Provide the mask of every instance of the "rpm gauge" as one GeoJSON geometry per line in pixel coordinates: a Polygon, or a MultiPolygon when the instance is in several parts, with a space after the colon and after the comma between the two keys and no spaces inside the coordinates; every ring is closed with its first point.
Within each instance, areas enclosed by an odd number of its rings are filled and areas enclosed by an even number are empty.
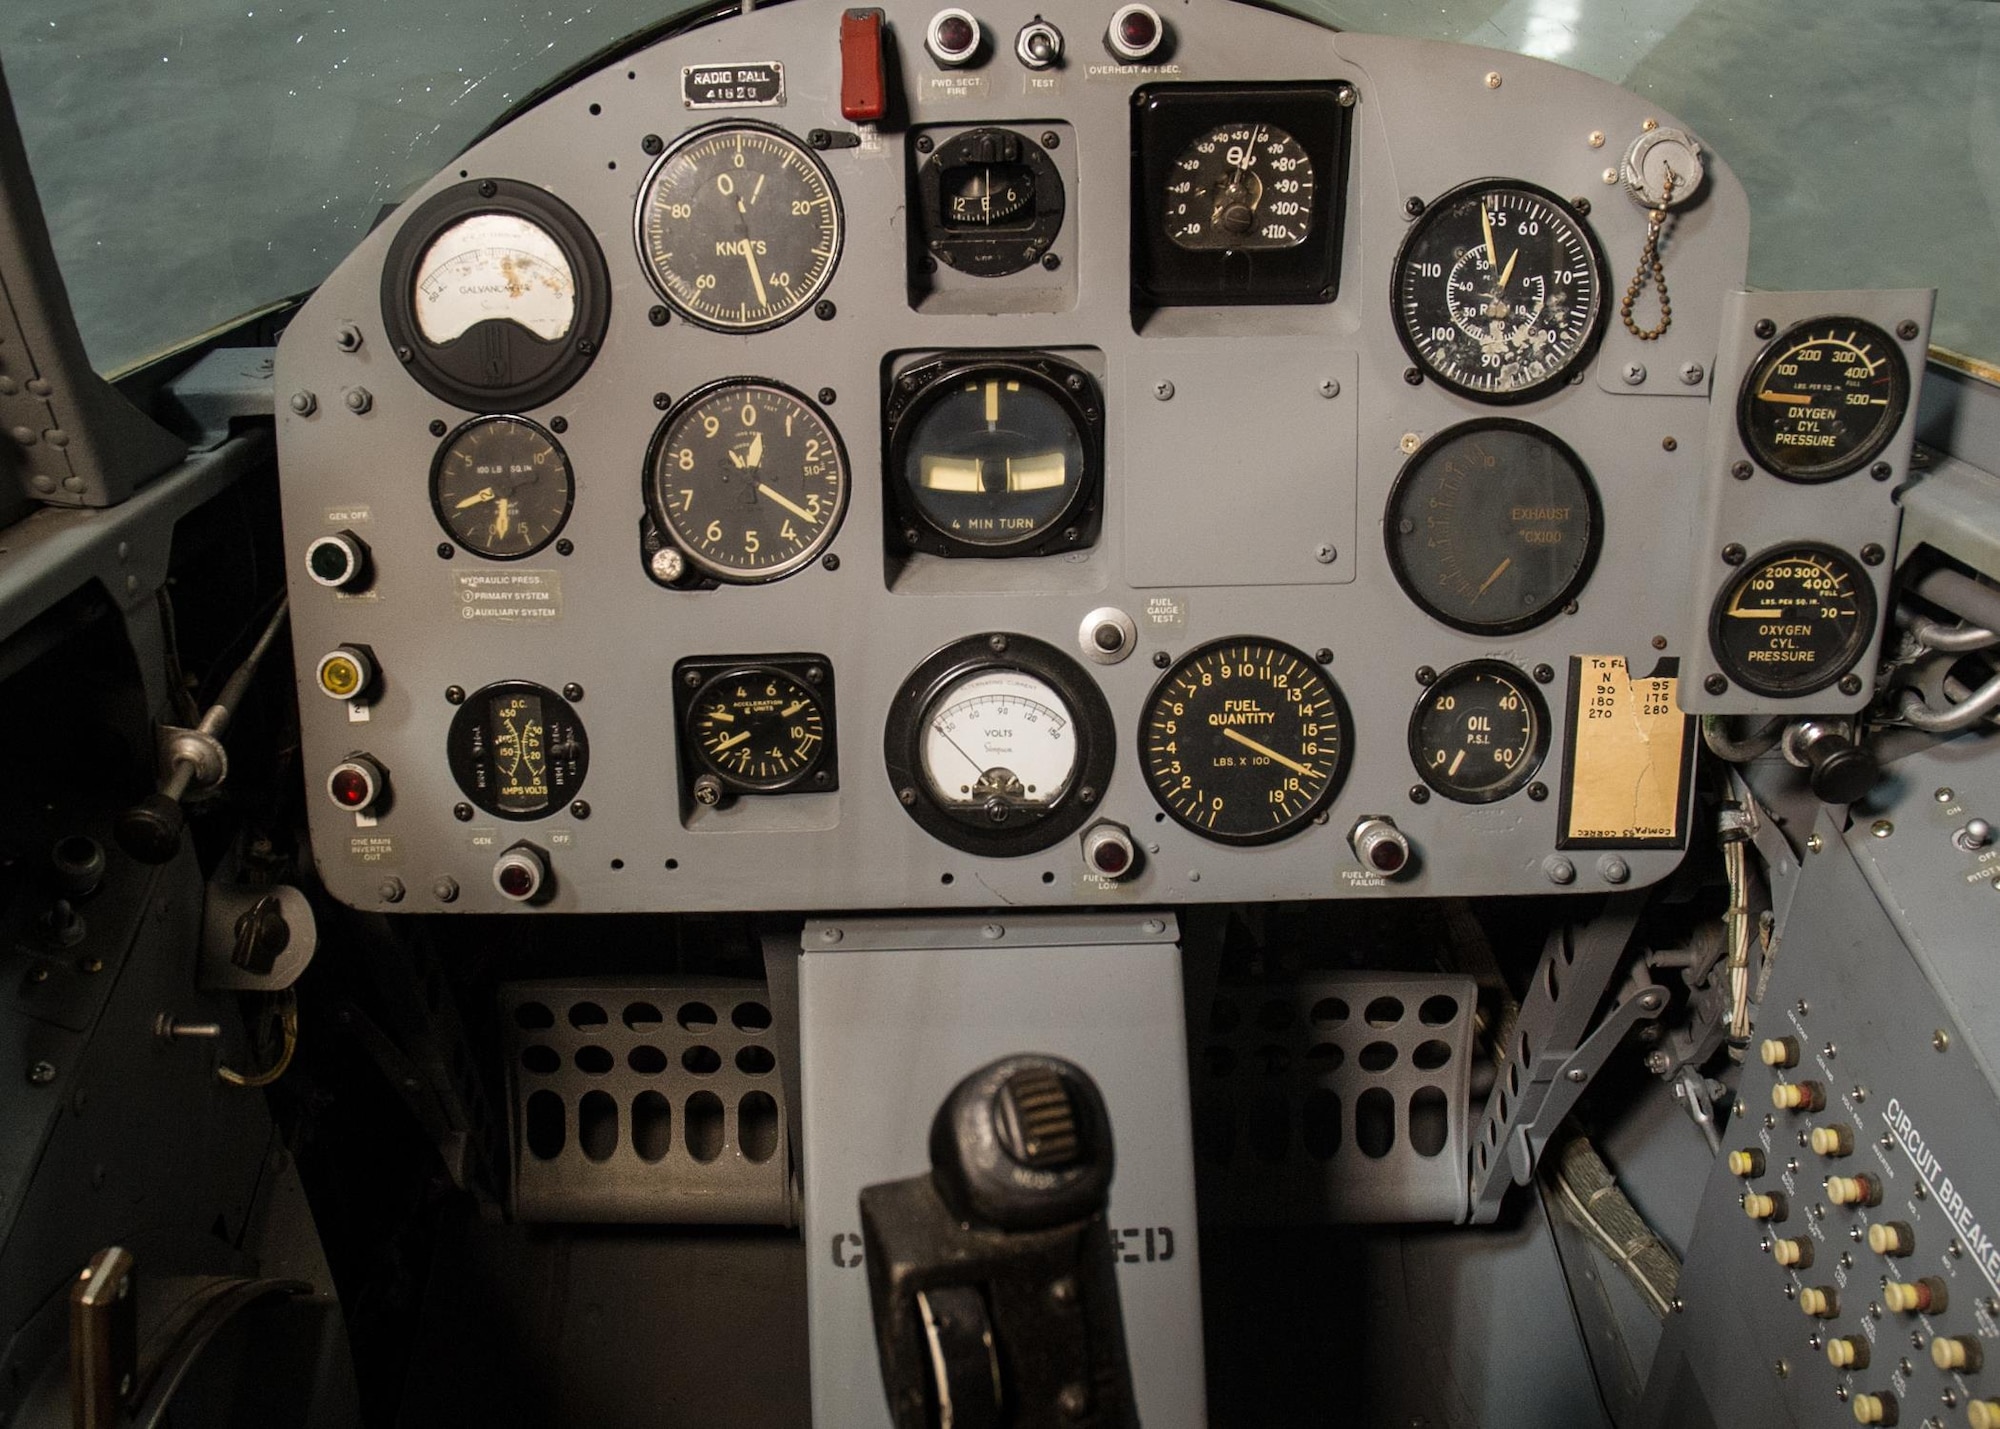
{"type": "Polygon", "coordinates": [[[1410,753],[1424,782],[1443,796],[1462,803],[1481,804],[1497,801],[1524,787],[1539,769],[1549,743],[1549,721],[1546,706],[1530,678],[1505,662],[1481,660],[1445,670],[1428,689],[1412,713],[1409,734],[1410,753]]]}
{"type": "Polygon", "coordinates": [[[1165,215],[1167,236],[1179,247],[1191,250],[1253,250],[1288,248],[1304,243],[1311,234],[1316,179],[1313,163],[1301,143],[1284,129],[1257,121],[1219,126],[1198,137],[1173,160],[1166,189],[1165,215]]]}
{"type": "Polygon", "coordinates": [[[1749,691],[1769,697],[1794,697],[1824,689],[1852,669],[1873,639],[1877,609],[1873,584],[1848,556],[1833,548],[1811,542],[1770,549],[1749,561],[1719,595],[1711,617],[1711,641],[1716,658],[1729,677],[1749,691]]]}
{"type": "Polygon", "coordinates": [[[1446,429],[1417,448],[1392,486],[1384,522],[1388,557],[1398,581],[1413,600],[1446,625],[1478,635],[1510,634],[1542,624],[1562,611],[1589,579],[1601,541],[1601,515],[1595,486],[1578,456],[1552,433],[1515,419],[1485,418],[1446,429]]]}
{"type": "Polygon", "coordinates": [[[1205,838],[1234,844],[1260,844],[1291,836],[1306,826],[1342,786],[1349,761],[1348,711],[1338,689],[1305,654],[1274,641],[1234,637],[1197,648],[1166,673],[1155,687],[1141,723],[1140,750],[1148,786],[1161,807],[1175,820],[1205,838]]]}
{"type": "Polygon", "coordinates": [[[1590,354],[1604,323],[1603,258],[1593,234],[1569,202],[1532,184],[1490,179],[1467,184],[1442,196],[1415,221],[1398,255],[1393,282],[1393,314],[1402,343],[1424,372],[1451,390],[1484,402],[1524,402],[1559,387],[1590,354]]]}
{"type": "Polygon", "coordinates": [[[691,133],[661,155],[643,184],[635,221],[639,252],[656,287],[671,306],[698,324],[723,331],[755,332],[789,321],[813,303],[831,279],[842,245],[842,213],[833,183],[820,161],[788,133],[762,125],[726,124],[691,133]]]}
{"type": "Polygon", "coordinates": [[[1776,338],[1759,357],[1744,384],[1739,404],[1739,429],[1746,445],[1766,469],[1794,481],[1827,481],[1855,471],[1882,451],[1902,422],[1909,400],[1909,374],[1900,347],[1879,327],[1855,318],[1827,317],[1798,324],[1776,338]]]}
{"type": "Polygon", "coordinates": [[[478,555],[497,560],[521,559],[542,549],[555,538],[568,518],[575,493],[569,461],[555,439],[537,424],[516,416],[474,418],[444,440],[433,461],[431,492],[433,508],[442,526],[458,545],[478,555]]]}

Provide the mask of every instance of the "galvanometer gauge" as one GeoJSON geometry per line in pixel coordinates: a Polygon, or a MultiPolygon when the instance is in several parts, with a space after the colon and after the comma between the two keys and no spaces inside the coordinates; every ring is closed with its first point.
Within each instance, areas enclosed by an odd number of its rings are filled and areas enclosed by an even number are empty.
{"type": "Polygon", "coordinates": [[[433,461],[431,491],[433,509],[447,533],[464,549],[491,559],[512,560],[535,554],[555,538],[568,518],[574,494],[570,463],[555,439],[537,424],[517,416],[473,418],[444,440],[433,461]]]}
{"type": "Polygon", "coordinates": [[[554,400],[585,372],[602,343],[609,318],[610,286],[605,263],[588,226],[569,207],[543,189],[506,179],[480,179],[447,188],[417,207],[397,232],[384,265],[381,298],[384,326],[397,359],[430,393],[460,408],[488,412],[531,409],[554,400]]]}
{"type": "Polygon", "coordinates": [[[696,802],[716,802],[720,797],[826,791],[837,787],[834,768],[831,667],[817,656],[734,661],[708,658],[680,662],[675,680],[691,690],[679,700],[685,768],[696,802]]]}
{"type": "Polygon", "coordinates": [[[1488,417],[1449,428],[1424,443],[1410,458],[1392,486],[1384,523],[1389,563],[1406,593],[1433,616],[1454,628],[1481,635],[1509,634],[1537,626],[1561,612],[1588,580],[1601,542],[1601,515],[1596,489],[1581,461],[1567,445],[1542,428],[1510,419],[1488,417]]]}
{"type": "Polygon", "coordinates": [[[484,686],[467,697],[454,715],[447,736],[447,758],[452,774],[466,798],[486,812],[510,820],[535,819],[561,810],[579,795],[588,770],[589,746],[583,725],[572,703],[549,688],[522,680],[484,686]]]}
{"type": "Polygon", "coordinates": [[[1234,844],[1263,844],[1298,833],[1339,791],[1350,760],[1349,715],[1341,693],[1310,658],[1287,644],[1234,636],[1197,648],[1162,676],[1148,700],[1138,743],[1148,786],[1163,809],[1178,822],[1207,839],[1234,844]]]}
{"type": "Polygon", "coordinates": [[[1549,744],[1549,719],[1545,703],[1530,677],[1505,662],[1480,660],[1456,666],[1440,674],[1418,702],[1411,716],[1409,739],[1410,755],[1426,785],[1448,798],[1471,805],[1495,802],[1523,788],[1539,769],[1549,744]]]}
{"type": "Polygon", "coordinates": [[[1770,697],[1792,697],[1812,693],[1831,685],[1855,666],[1874,636],[1877,606],[1873,583],[1849,556],[1831,547],[1813,543],[1798,543],[1770,549],[1750,559],[1719,594],[1711,616],[1711,642],[1716,659],[1730,679],[1753,693],[1770,697]]]}
{"type": "Polygon", "coordinates": [[[1074,833],[1095,810],[1115,760],[1111,715],[1103,696],[1082,667],[1053,647],[1021,635],[997,634],[956,641],[912,671],[892,709],[885,735],[885,760],[899,799],[920,825],[946,843],[967,851],[1005,856],[1036,851],[1074,833]]]}
{"type": "Polygon", "coordinates": [[[1509,403],[1529,400],[1559,388],[1594,350],[1608,310],[1603,291],[1604,259],[1594,236],[1571,203],[1534,184],[1488,178],[1453,189],[1431,204],[1412,225],[1397,256],[1392,293],[1393,316],[1402,344],[1424,372],[1451,390],[1484,402],[1509,403]]]}
{"type": "Polygon", "coordinates": [[[657,430],[648,459],[648,501],[653,518],[701,572],[725,582],[755,583],[778,579],[813,561],[833,539],[846,508],[849,486],[845,453],[825,414],[800,394],[775,382],[747,378],[727,380],[696,390],[670,411],[657,430]]]}
{"type": "Polygon", "coordinates": [[[1876,325],[1850,317],[1825,317],[1798,324],[1776,337],[1757,359],[1743,385],[1738,408],[1739,432],[1760,465],[1782,477],[1801,482],[1827,481],[1853,472],[1881,453],[1901,424],[1909,401],[1909,374],[1900,346],[1876,325]]]}
{"type": "Polygon", "coordinates": [[[724,331],[749,332],[775,327],[797,316],[815,301],[833,276],[844,232],[839,197],[823,165],[805,146],[784,131],[761,125],[732,123],[699,130],[681,139],[659,158],[643,183],[635,220],[638,251],[656,287],[673,308],[700,325],[724,331]]]}

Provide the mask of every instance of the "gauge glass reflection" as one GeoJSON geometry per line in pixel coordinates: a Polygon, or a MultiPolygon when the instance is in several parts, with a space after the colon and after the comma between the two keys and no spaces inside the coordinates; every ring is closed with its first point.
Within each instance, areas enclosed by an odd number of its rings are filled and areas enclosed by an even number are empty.
{"type": "Polygon", "coordinates": [[[1768,551],[1750,562],[1719,596],[1711,622],[1712,645],[1720,665],[1736,683],[1755,693],[1771,697],[1789,697],[1811,693],[1831,685],[1855,665],[1873,638],[1877,609],[1873,584],[1849,557],[1831,547],[1805,544],[1768,551]]]}
{"type": "Polygon", "coordinates": [[[1424,693],[1412,715],[1409,738],[1411,756],[1427,785],[1446,797],[1469,804],[1494,803],[1526,785],[1540,767],[1548,743],[1548,717],[1544,703],[1529,677],[1512,666],[1496,661],[1477,661],[1448,670],[1424,693]]]}
{"type": "Polygon", "coordinates": [[[1313,164],[1301,143],[1285,130],[1260,121],[1223,125],[1200,136],[1175,159],[1169,174],[1164,206],[1167,236],[1179,247],[1196,251],[1215,250],[1248,251],[1296,247],[1310,237],[1316,184],[1313,164]]]}

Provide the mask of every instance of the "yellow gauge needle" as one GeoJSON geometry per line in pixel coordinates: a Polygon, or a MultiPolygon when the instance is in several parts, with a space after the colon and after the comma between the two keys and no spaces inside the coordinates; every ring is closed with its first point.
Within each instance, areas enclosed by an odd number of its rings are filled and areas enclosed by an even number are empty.
{"type": "Polygon", "coordinates": [[[752,737],[752,731],[744,730],[719,742],[711,748],[711,753],[719,754],[738,744],[748,740],[752,737]]]}
{"type": "Polygon", "coordinates": [[[1465,749],[1460,749],[1451,762],[1447,770],[1447,776],[1455,776],[1466,755],[1465,749]]]}
{"type": "Polygon", "coordinates": [[[812,525],[818,525],[818,520],[805,509],[790,500],[767,484],[759,482],[756,488],[758,492],[767,497],[794,515],[812,525]]]}
{"type": "Polygon", "coordinates": [[[1499,264],[1495,247],[1490,213],[1482,202],[1481,209],[1481,216],[1486,255],[1489,263],[1489,271],[1498,268],[1499,264]]]}
{"type": "Polygon", "coordinates": [[[1499,288],[1504,289],[1511,275],[1518,257],[1518,249],[1511,254],[1509,259],[1499,276],[1498,283],[1499,288]]]}
{"type": "Polygon", "coordinates": [[[498,502],[493,530],[495,540],[504,538],[511,528],[510,510],[511,502],[505,498],[501,498],[498,502]]]}
{"type": "Polygon", "coordinates": [[[1734,607],[1727,613],[1740,618],[1765,619],[1781,618],[1787,614],[1783,609],[1766,607],[1750,608],[1734,607]]]}
{"type": "Polygon", "coordinates": [[[454,510],[464,510],[487,501],[493,500],[496,494],[490,486],[456,503],[454,510]]]}
{"type": "Polygon", "coordinates": [[[768,299],[761,276],[758,270],[750,245],[746,241],[742,250],[744,259],[751,275],[759,307],[769,307],[768,299]]]}
{"type": "Polygon", "coordinates": [[[805,708],[806,702],[802,700],[794,702],[781,712],[781,717],[788,718],[805,708]]]}
{"type": "Polygon", "coordinates": [[[1810,405],[1814,399],[1810,395],[1767,391],[1762,391],[1756,394],[1759,400],[1796,405],[1810,405]]]}
{"type": "Polygon", "coordinates": [[[1475,599],[1484,594],[1511,565],[1511,556],[1504,559],[1481,585],[1475,593],[1475,599]]]}
{"type": "Polygon", "coordinates": [[[744,459],[743,464],[747,467],[755,469],[760,467],[763,442],[762,433],[755,433],[750,448],[744,459]]]}
{"type": "Polygon", "coordinates": [[[736,453],[733,449],[726,449],[726,453],[735,468],[739,469],[743,469],[746,465],[744,458],[736,453]]]}
{"type": "Polygon", "coordinates": [[[1222,732],[1225,736],[1270,759],[1303,775],[1315,778],[1319,777],[1316,771],[1281,754],[1247,737],[1234,728],[1224,728],[1222,732]]]}

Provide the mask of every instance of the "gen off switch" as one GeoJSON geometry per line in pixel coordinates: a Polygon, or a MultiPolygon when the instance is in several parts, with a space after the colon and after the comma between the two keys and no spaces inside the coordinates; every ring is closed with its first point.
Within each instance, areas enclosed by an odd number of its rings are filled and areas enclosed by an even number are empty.
{"type": "Polygon", "coordinates": [[[550,870],[546,855],[533,845],[523,842],[514,845],[501,854],[494,864],[493,884],[503,898],[515,903],[532,903],[542,897],[550,882],[550,870]]]}

